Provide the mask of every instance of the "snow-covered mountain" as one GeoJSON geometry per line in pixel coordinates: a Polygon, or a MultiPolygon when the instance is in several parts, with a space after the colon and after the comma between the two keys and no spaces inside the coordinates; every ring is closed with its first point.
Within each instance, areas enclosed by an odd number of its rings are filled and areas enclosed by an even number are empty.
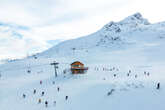
{"type": "Polygon", "coordinates": [[[43,40],[42,44],[38,39],[40,39],[33,36],[39,36],[41,38],[38,34],[36,30],[39,29],[34,26],[30,27],[22,25],[14,24],[15,23],[10,23],[0,22],[0,52],[1,50],[0,56],[0,60],[3,59],[10,59],[23,58],[27,56],[28,55],[26,54],[31,55],[34,53],[40,52],[47,49],[60,42],[62,41],[59,39],[55,40],[51,40],[47,39],[48,40],[43,40]]]}
{"type": "Polygon", "coordinates": [[[164,75],[165,67],[164,59],[165,53],[164,49],[165,45],[165,24],[164,22],[153,24],[150,23],[138,13],[135,14],[130,16],[119,22],[110,22],[98,31],[90,35],[76,39],[65,41],[42,53],[20,60],[10,62],[0,65],[0,110],[74,110],[164,110],[165,108],[164,102],[165,96],[165,73],[164,75]],[[69,72],[71,71],[66,71],[70,69],[70,64],[76,60],[83,62],[89,69],[86,74],[74,75],[69,72]],[[57,69],[58,77],[54,78],[54,67],[50,64],[55,61],[60,62],[57,69]],[[44,105],[46,100],[48,102],[48,106],[44,105]],[[45,95],[41,95],[43,91],[45,95]],[[66,96],[68,97],[66,101],[66,96]]]}
{"type": "Polygon", "coordinates": [[[49,57],[58,56],[64,56],[68,55],[72,56],[73,55],[88,54],[95,53],[95,51],[103,52],[108,51],[116,51],[120,49],[124,49],[133,47],[138,46],[145,47],[151,45],[155,45],[156,41],[161,40],[164,38],[165,34],[164,28],[165,28],[165,22],[154,24],[149,23],[147,19],[143,18],[141,14],[137,13],[130,16],[119,22],[113,22],[113,21],[107,24],[102,28],[96,32],[90,35],[71,40],[65,41],[61,43],[42,53],[41,56],[49,57]]]}
{"type": "Polygon", "coordinates": [[[0,55],[0,59],[14,58],[20,57],[21,59],[24,55],[21,54],[23,53],[28,49],[23,49],[23,48],[26,44],[24,37],[23,32],[29,30],[29,28],[28,27],[15,24],[10,23],[6,23],[0,22],[0,49],[1,53],[0,55]],[[17,52],[15,51],[19,51],[19,53],[17,52]]]}
{"type": "Polygon", "coordinates": [[[0,33],[1,37],[5,36],[5,38],[7,34],[9,38],[10,37],[17,39],[22,39],[23,37],[23,36],[20,31],[23,30],[29,30],[29,28],[25,26],[18,25],[9,23],[6,23],[0,22],[0,33]]]}

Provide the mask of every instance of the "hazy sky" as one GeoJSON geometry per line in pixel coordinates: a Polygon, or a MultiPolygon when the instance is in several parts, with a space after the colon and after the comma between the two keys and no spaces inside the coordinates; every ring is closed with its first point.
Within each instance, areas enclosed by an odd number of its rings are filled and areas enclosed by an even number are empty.
{"type": "Polygon", "coordinates": [[[82,36],[87,35],[96,31],[102,27],[102,26],[111,21],[118,21],[124,18],[137,12],[139,12],[152,23],[163,21],[165,21],[165,14],[164,12],[165,8],[164,3],[165,5],[165,0],[0,0],[0,58],[15,57],[20,57],[25,55],[28,53],[32,53],[42,51],[63,40],[75,38],[82,36]]]}

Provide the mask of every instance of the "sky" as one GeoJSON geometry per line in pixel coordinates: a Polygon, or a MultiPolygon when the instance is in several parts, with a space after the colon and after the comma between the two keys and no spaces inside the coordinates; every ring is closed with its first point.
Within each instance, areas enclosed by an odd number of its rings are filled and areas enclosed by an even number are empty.
{"type": "Polygon", "coordinates": [[[165,2],[164,0],[0,0],[0,59],[11,58],[18,58],[33,54],[39,52],[41,52],[57,44],[62,41],[76,38],[90,34],[97,31],[107,23],[111,21],[119,21],[137,12],[139,12],[152,23],[160,22],[165,20],[164,6],[165,2]]]}

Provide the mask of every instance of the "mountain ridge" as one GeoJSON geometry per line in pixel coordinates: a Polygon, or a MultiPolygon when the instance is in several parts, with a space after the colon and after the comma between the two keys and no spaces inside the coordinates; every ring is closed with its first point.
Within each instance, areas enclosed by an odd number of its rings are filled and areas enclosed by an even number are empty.
{"type": "Polygon", "coordinates": [[[102,52],[102,49],[104,52],[106,47],[106,51],[113,50],[114,50],[117,48],[127,48],[129,44],[130,45],[134,46],[134,44],[138,44],[137,42],[137,38],[139,41],[140,36],[150,36],[150,33],[154,33],[155,30],[155,36],[160,36],[164,35],[165,33],[165,31],[162,29],[165,27],[164,22],[154,23],[156,24],[151,24],[147,19],[143,18],[141,14],[140,13],[136,13],[132,15],[127,17],[124,19],[118,22],[116,22],[112,21],[103,26],[100,30],[96,31],[96,32],[86,36],[80,37],[76,39],[73,39],[62,42],[55,46],[47,50],[40,54],[40,56],[47,57],[71,55],[72,56],[75,51],[82,53],[89,53],[90,50],[92,52],[93,50],[102,52]],[[161,35],[160,34],[160,33],[164,33],[161,35]],[[139,37],[138,35],[139,33],[139,37]]]}

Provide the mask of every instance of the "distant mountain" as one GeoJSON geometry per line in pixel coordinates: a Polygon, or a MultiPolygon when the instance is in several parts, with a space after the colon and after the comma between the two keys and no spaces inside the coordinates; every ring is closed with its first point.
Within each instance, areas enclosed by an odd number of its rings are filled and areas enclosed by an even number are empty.
{"type": "Polygon", "coordinates": [[[8,36],[18,39],[22,39],[23,35],[18,31],[23,30],[29,30],[29,28],[25,26],[18,25],[9,23],[6,23],[0,22],[0,33],[2,37],[4,33],[5,34],[8,34],[8,36]]]}
{"type": "Polygon", "coordinates": [[[40,56],[45,57],[52,57],[65,56],[63,57],[69,56],[86,54],[95,53],[99,53],[119,50],[120,49],[126,49],[136,47],[145,47],[149,45],[155,44],[155,42],[165,37],[165,22],[158,23],[154,24],[151,24],[147,19],[143,18],[141,14],[140,13],[136,13],[132,15],[119,22],[114,22],[112,21],[96,32],[90,35],[82,37],[75,39],[65,41],[47,50],[40,54],[40,56]]]}
{"type": "MultiPolygon", "coordinates": [[[[55,45],[62,41],[62,39],[51,40],[43,41],[45,43],[41,43],[35,36],[39,36],[34,28],[36,27],[27,27],[27,26],[10,23],[0,22],[0,51],[1,51],[0,55],[0,59],[8,59],[12,58],[12,59],[25,57],[27,54],[28,52],[28,56],[30,53],[30,55],[37,52],[42,51],[55,45]]],[[[46,37],[48,36],[44,36],[42,37],[46,37]]]]}

